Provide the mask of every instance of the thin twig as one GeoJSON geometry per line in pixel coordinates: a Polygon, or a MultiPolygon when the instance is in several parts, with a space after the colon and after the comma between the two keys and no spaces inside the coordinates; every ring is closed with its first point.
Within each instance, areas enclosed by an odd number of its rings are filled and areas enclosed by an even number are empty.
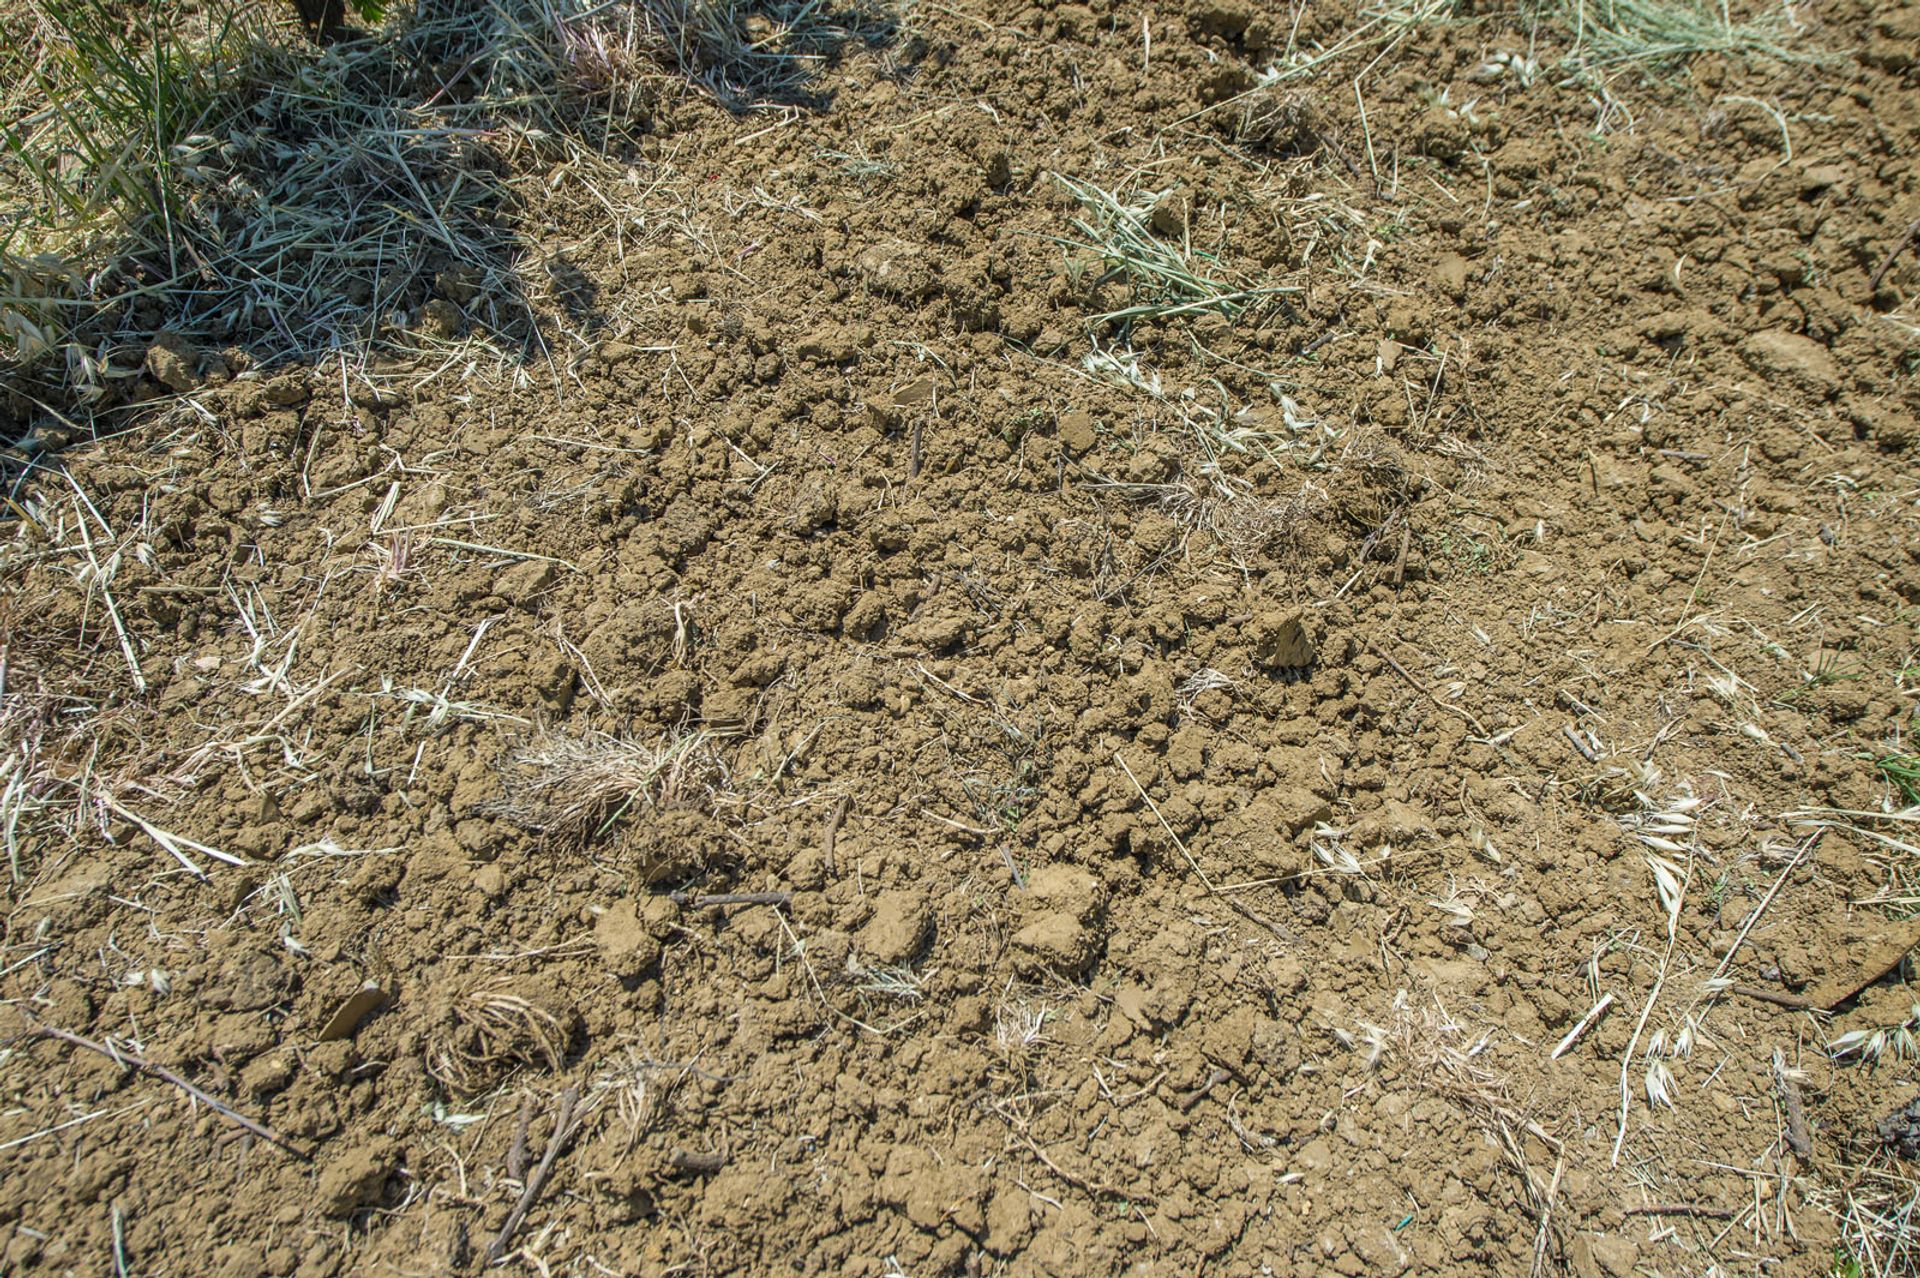
{"type": "Polygon", "coordinates": [[[1732,1219],[1736,1213],[1734,1209],[1686,1204],[1653,1204],[1625,1208],[1622,1215],[1631,1216],[1687,1217],[1722,1220],[1732,1219]]]}
{"type": "Polygon", "coordinates": [[[84,516],[79,516],[76,520],[86,554],[93,571],[90,585],[97,585],[129,671],[136,692],[144,696],[149,688],[141,670],[134,646],[109,587],[108,575],[96,555],[84,516]]]}
{"type": "Polygon", "coordinates": [[[695,896],[686,892],[673,892],[669,897],[677,904],[694,909],[728,905],[767,905],[784,907],[791,904],[792,893],[785,891],[769,891],[765,892],[728,893],[695,896]]]}
{"type": "Polygon", "coordinates": [[[1748,935],[1791,874],[1822,839],[1827,827],[1822,826],[1802,840],[1787,864],[1763,898],[1744,922],[1732,945],[1720,961],[1708,981],[1716,980],[1723,976],[1748,935]]]}
{"type": "Polygon", "coordinates": [[[1728,988],[1731,993],[1771,1004],[1791,1010],[1800,1011],[1811,1010],[1813,1006],[1812,1002],[1803,996],[1746,985],[1734,985],[1728,988]]]}
{"type": "Polygon", "coordinates": [[[488,1246],[486,1257],[488,1265],[498,1264],[505,1256],[511,1239],[542,1192],[550,1176],[557,1155],[573,1134],[573,1112],[578,1096],[578,1087],[569,1086],[561,1095],[559,1111],[554,1127],[540,1162],[499,1232],[488,1246]]]}
{"type": "Polygon", "coordinates": [[[1801,1092],[1787,1065],[1784,1049],[1776,1047],[1773,1054],[1772,1067],[1773,1080],[1785,1116],[1786,1140],[1792,1151],[1803,1159],[1810,1158],[1812,1149],[1801,1092]]]}
{"type": "Polygon", "coordinates": [[[311,1161],[311,1155],[261,1123],[234,1110],[177,1074],[130,1051],[105,1044],[56,1027],[39,1026],[38,1035],[66,1042],[93,1051],[125,1067],[136,1069],[161,1079],[177,1087],[230,1121],[304,1161],[311,1161]]]}
{"type": "Polygon", "coordinates": [[[1558,1059],[1571,1049],[1588,1030],[1607,1010],[1615,1000],[1612,992],[1607,992],[1596,1003],[1568,1032],[1553,1050],[1550,1059],[1558,1059]]]}
{"type": "Polygon", "coordinates": [[[841,796],[836,803],[826,823],[823,834],[823,860],[826,873],[831,877],[837,875],[836,858],[837,837],[848,810],[849,802],[846,796],[841,796]]]}
{"type": "Polygon", "coordinates": [[[1022,1140],[1045,1165],[1062,1179],[1091,1194],[1119,1199],[1123,1201],[1153,1205],[1155,1200],[1149,1196],[1118,1189],[1099,1181],[1095,1181],[1068,1171],[1059,1166],[1030,1136],[1022,1132],[1022,1140]]]}
{"type": "Polygon", "coordinates": [[[1562,733],[1584,759],[1590,763],[1596,763],[1600,760],[1597,752],[1583,740],[1573,725],[1569,724],[1563,724],[1562,733]]]}
{"type": "Polygon", "coordinates": [[[1162,827],[1208,892],[1248,919],[1265,928],[1284,941],[1295,939],[1286,929],[1261,915],[1235,898],[1222,893],[1206,874],[1183,842],[1167,821],[1155,802],[1147,792],[1117,749],[1113,757],[1162,827]]]}
{"type": "Polygon", "coordinates": [[[1211,1070],[1207,1078],[1194,1090],[1179,1094],[1175,1099],[1176,1106],[1183,1112],[1191,1111],[1215,1086],[1230,1079],[1232,1075],[1224,1069],[1216,1068],[1211,1070]]]}
{"type": "Polygon", "coordinates": [[[123,1208],[116,1203],[112,1208],[110,1221],[116,1278],[128,1278],[129,1270],[125,1244],[125,1228],[123,1208]]]}
{"type": "Polygon", "coordinates": [[[534,1108],[533,1096],[529,1093],[523,1095],[514,1135],[507,1157],[507,1175],[510,1180],[525,1185],[528,1136],[534,1108]]]}
{"type": "Polygon", "coordinates": [[[1400,663],[1369,636],[1366,640],[1368,646],[1378,655],[1405,681],[1439,708],[1463,717],[1483,737],[1489,736],[1488,731],[1474,715],[1462,707],[1444,701],[1428,689],[1400,663]]]}
{"type": "MultiPolygon", "coordinates": [[[[1610,1166],[1617,1166],[1626,1135],[1631,1103],[1629,1073],[1636,1048],[1653,1009],[1664,987],[1677,941],[1679,906],[1677,901],[1667,915],[1667,937],[1656,979],[1621,1058],[1619,1129],[1613,1146],[1610,1166]]],[[[1679,891],[1682,899],[1690,881],[1694,863],[1693,856],[1689,854],[1679,891]]]]}
{"type": "Polygon", "coordinates": [[[1916,219],[1880,262],[1869,277],[1869,295],[1877,293],[1882,279],[1901,253],[1920,236],[1920,219],[1916,219]]]}

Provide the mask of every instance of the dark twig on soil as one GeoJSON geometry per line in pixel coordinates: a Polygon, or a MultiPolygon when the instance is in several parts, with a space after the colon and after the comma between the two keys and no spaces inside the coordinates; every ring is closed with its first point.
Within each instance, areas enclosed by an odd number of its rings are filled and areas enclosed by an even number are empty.
{"type": "Polygon", "coordinates": [[[1722,1220],[1732,1220],[1736,1214],[1735,1209],[1686,1204],[1653,1204],[1626,1208],[1622,1214],[1629,1216],[1685,1217],[1722,1220]]]}
{"type": "Polygon", "coordinates": [[[1340,333],[1339,323],[1344,320],[1344,314],[1338,317],[1334,325],[1301,346],[1297,357],[1304,358],[1313,354],[1339,337],[1340,333]]]}
{"type": "Polygon", "coordinates": [[[562,1093],[558,1115],[541,1160],[499,1232],[487,1247],[486,1260],[489,1266],[497,1264],[505,1257],[512,1238],[541,1194],[550,1176],[557,1155],[574,1133],[573,1115],[579,1089],[570,1086],[562,1093]]]}
{"type": "Polygon", "coordinates": [[[1802,1159],[1810,1158],[1812,1149],[1800,1088],[1788,1068],[1784,1050],[1776,1047],[1773,1054],[1772,1070],[1774,1086],[1779,1096],[1785,1120],[1785,1135],[1789,1148],[1802,1159]]]}
{"type": "Polygon", "coordinates": [[[842,795],[836,803],[826,823],[823,834],[823,860],[826,873],[830,876],[837,875],[836,858],[837,837],[848,810],[848,798],[842,795]]]}
{"type": "Polygon", "coordinates": [[[1772,1004],[1786,1009],[1800,1011],[1811,1010],[1813,1005],[1807,998],[1789,993],[1746,985],[1735,985],[1730,988],[1730,992],[1745,997],[1772,1004]]]}
{"type": "Polygon", "coordinates": [[[507,1157],[507,1176],[515,1183],[525,1184],[528,1136],[534,1105],[532,1095],[523,1095],[515,1132],[507,1157]]]}
{"type": "Polygon", "coordinates": [[[695,1176],[711,1176],[723,1170],[729,1159],[722,1152],[704,1152],[675,1151],[670,1160],[674,1171],[695,1176]]]}
{"type": "Polygon", "coordinates": [[[1910,245],[1920,238],[1920,219],[1916,219],[1888,252],[1871,274],[1869,278],[1869,296],[1877,292],[1882,280],[1902,252],[1910,245]]]}
{"type": "Polygon", "coordinates": [[[695,909],[729,905],[758,905],[787,906],[791,904],[792,893],[784,891],[730,893],[699,895],[683,892],[670,893],[670,897],[676,904],[695,909]]]}
{"type": "Polygon", "coordinates": [[[172,1071],[127,1050],[110,1046],[55,1027],[41,1026],[37,1032],[42,1036],[73,1044],[100,1054],[123,1066],[139,1070],[170,1083],[232,1122],[300,1159],[310,1161],[311,1155],[261,1123],[234,1110],[172,1071]]]}
{"type": "Polygon", "coordinates": [[[1206,1080],[1198,1087],[1191,1091],[1179,1094],[1175,1099],[1176,1106],[1183,1112],[1189,1112],[1219,1084],[1230,1079],[1232,1075],[1224,1069],[1214,1068],[1209,1074],[1206,1080]]]}

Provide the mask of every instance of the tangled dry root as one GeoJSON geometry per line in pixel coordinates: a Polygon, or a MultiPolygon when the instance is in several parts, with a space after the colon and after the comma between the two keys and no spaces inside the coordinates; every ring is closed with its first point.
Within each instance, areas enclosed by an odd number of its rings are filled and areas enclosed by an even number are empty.
{"type": "Polygon", "coordinates": [[[552,990],[506,976],[468,985],[452,996],[427,1047],[427,1072],[453,1096],[468,1097],[489,1091],[517,1069],[561,1070],[578,1035],[580,1024],[577,1013],[552,990]]]}

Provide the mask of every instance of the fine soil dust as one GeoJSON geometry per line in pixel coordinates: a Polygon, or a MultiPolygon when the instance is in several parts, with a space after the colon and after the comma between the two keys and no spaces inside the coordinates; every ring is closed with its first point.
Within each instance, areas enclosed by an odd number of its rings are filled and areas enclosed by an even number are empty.
{"type": "Polygon", "coordinates": [[[1793,10],[1800,64],[1713,52],[1600,81],[1564,73],[1562,37],[1509,13],[965,1],[921,8],[895,39],[823,62],[808,100],[732,114],[699,95],[664,98],[633,156],[536,174],[523,188],[524,273],[564,296],[524,360],[491,354],[469,286],[421,304],[419,355],[268,368],[172,337],[154,344],[118,432],[12,462],[5,567],[6,891],[0,1273],[261,1275],[522,1273],[1793,1274],[1902,1272],[1889,1220],[1912,1193],[1890,1117],[1914,1097],[1911,835],[1896,760],[1913,749],[1920,597],[1920,251],[1895,251],[1920,212],[1920,6],[1839,1],[1793,10]],[[1203,306],[1162,275],[1085,247],[1124,234],[1200,280],[1203,306]],[[1290,50],[1340,50],[1305,75],[1261,76],[1290,50]],[[274,1134],[292,1153],[186,1094],[182,1081],[274,1134]]]}

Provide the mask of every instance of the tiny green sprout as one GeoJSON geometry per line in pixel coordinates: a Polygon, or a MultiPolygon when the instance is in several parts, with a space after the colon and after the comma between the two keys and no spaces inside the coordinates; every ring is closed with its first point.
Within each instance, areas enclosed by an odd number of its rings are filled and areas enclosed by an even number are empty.
{"type": "Polygon", "coordinates": [[[1875,768],[1903,797],[1908,805],[1920,804],[1920,752],[1890,751],[1876,756],[1872,755],[1862,756],[1871,760],[1875,768]]]}
{"type": "Polygon", "coordinates": [[[1050,418],[1045,408],[1031,407],[1020,412],[1001,429],[1000,436],[1010,447],[1017,448],[1028,435],[1035,433],[1044,427],[1050,418]]]}
{"type": "Polygon", "coordinates": [[[1817,659],[1813,670],[1805,675],[1800,686],[1783,692],[1774,698],[1775,704],[1790,706],[1801,697],[1820,688],[1841,682],[1858,680],[1862,677],[1860,671],[1844,669],[1842,659],[1837,653],[1825,651],[1817,659]]]}

